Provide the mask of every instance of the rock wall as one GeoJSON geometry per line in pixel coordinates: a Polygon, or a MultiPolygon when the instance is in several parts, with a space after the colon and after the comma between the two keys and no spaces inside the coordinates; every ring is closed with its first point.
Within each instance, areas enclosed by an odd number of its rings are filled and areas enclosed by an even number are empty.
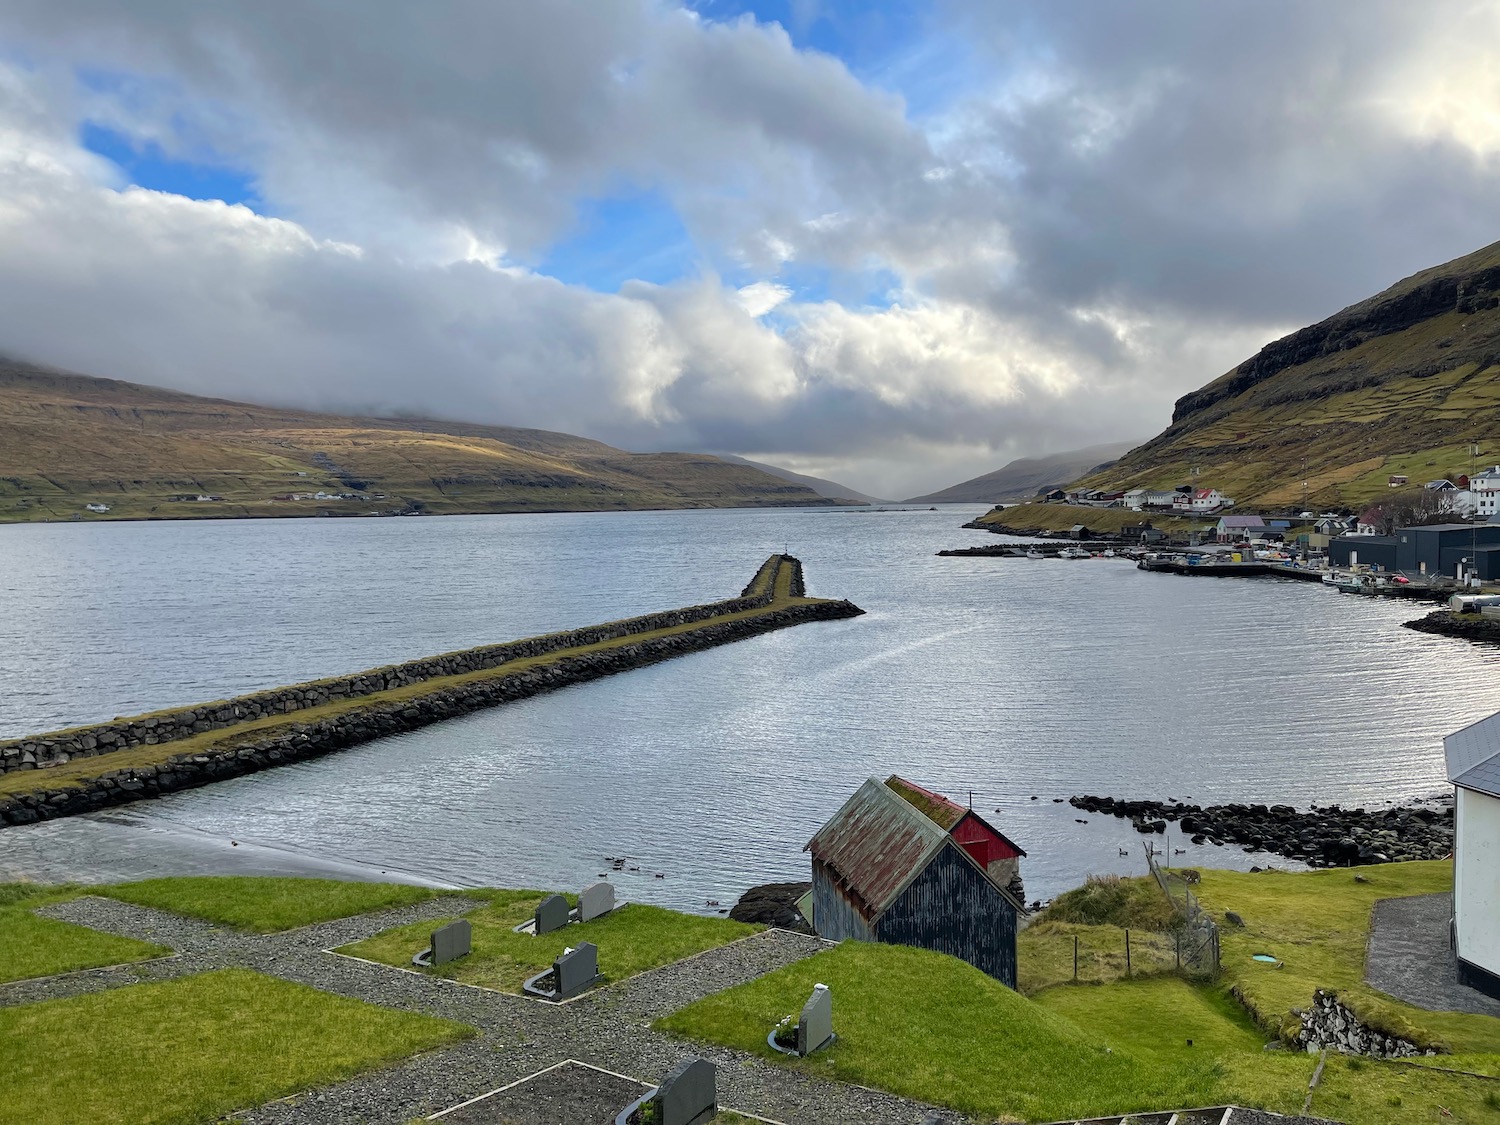
{"type": "Polygon", "coordinates": [[[1362,1023],[1352,1011],[1340,1003],[1334,993],[1319,990],[1315,993],[1313,1005],[1301,1015],[1301,1029],[1296,1036],[1295,1045],[1314,1053],[1326,1048],[1346,1054],[1363,1055],[1380,1059],[1435,1055],[1437,1050],[1420,1048],[1410,1041],[1379,1032],[1362,1023]]]}
{"type": "Polygon", "coordinates": [[[1480,613],[1458,614],[1445,609],[1438,609],[1421,618],[1403,623],[1406,628],[1429,633],[1500,645],[1500,620],[1480,613]]]}
{"type": "Polygon", "coordinates": [[[110,770],[77,786],[41,789],[13,798],[0,797],[0,826],[26,824],[167,793],[318,756],[471,712],[809,621],[859,616],[863,611],[847,601],[818,601],[785,606],[756,616],[708,623],[692,631],[644,639],[614,648],[570,656],[508,676],[497,676],[440,688],[427,695],[398,701],[372,700],[368,705],[309,723],[294,723],[271,732],[247,732],[241,740],[227,734],[223,743],[208,752],[177,755],[164,764],[110,770]]]}
{"type": "Polygon", "coordinates": [[[0,774],[19,769],[30,769],[142,746],[155,745],[242,723],[417,684],[435,678],[486,670],[517,660],[764,607],[773,602],[775,578],[782,565],[791,566],[793,591],[802,590],[801,562],[790,556],[772,555],[763,565],[738,599],[666,611],[585,628],[450,653],[340,677],[324,679],[185,708],[0,742],[0,774]]]}

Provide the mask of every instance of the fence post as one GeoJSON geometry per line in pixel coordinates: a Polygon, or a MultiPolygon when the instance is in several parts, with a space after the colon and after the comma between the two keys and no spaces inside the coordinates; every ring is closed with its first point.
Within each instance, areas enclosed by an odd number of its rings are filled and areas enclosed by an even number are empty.
{"type": "Polygon", "coordinates": [[[1179,930],[1174,933],[1174,938],[1176,961],[1176,967],[1180,972],[1181,966],[1181,931],[1179,930]]]}
{"type": "Polygon", "coordinates": [[[1076,984],[1078,980],[1079,952],[1079,938],[1076,933],[1074,937],[1073,962],[1073,980],[1076,984]]]}
{"type": "Polygon", "coordinates": [[[1127,977],[1132,976],[1131,963],[1130,929],[1126,927],[1125,934],[1125,949],[1126,957],[1127,977]]]}

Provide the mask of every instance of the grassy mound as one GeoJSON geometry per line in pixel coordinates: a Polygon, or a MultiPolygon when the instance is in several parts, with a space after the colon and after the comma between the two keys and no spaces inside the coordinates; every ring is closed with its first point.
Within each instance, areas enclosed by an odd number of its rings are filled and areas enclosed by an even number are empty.
{"type": "Polygon", "coordinates": [[[836,1044],[807,1060],[785,1062],[825,1076],[876,1087],[975,1114],[1045,1120],[1206,1102],[1214,1084],[1207,1070],[1170,1059],[1133,1059],[1117,1053],[1058,1014],[1032,1002],[958,959],[923,949],[847,941],[836,948],[698,1002],[657,1022],[657,1029],[781,1059],[765,1045],[766,1034],[780,1017],[798,1011],[815,982],[827,983],[833,992],[836,1044]]]}
{"type": "Polygon", "coordinates": [[[387,883],[366,883],[304,878],[234,877],[176,877],[140,881],[100,889],[99,893],[115,899],[231,926],[245,932],[268,933],[430,899],[440,892],[429,888],[387,883]]]}
{"type": "MultiPolygon", "coordinates": [[[[524,979],[548,968],[564,948],[589,941],[598,945],[600,971],[607,981],[617,981],[753,934],[764,927],[713,917],[690,915],[647,905],[627,904],[603,917],[540,936],[514,933],[513,926],[531,917],[544,895],[539,891],[476,891],[490,899],[490,905],[465,915],[472,927],[472,954],[429,972],[462,982],[519,994],[524,979]]],[[[369,939],[340,948],[339,952],[410,969],[412,956],[428,946],[430,934],[441,922],[422,922],[389,930],[369,939]]]]}
{"type": "Polygon", "coordinates": [[[143,960],[171,952],[165,948],[121,936],[109,934],[32,914],[35,907],[62,901],[79,893],[78,888],[37,886],[30,884],[0,884],[0,984],[9,982],[143,960]]]}
{"type": "Polygon", "coordinates": [[[1037,917],[1037,921],[1070,923],[1093,926],[1106,925],[1135,929],[1164,931],[1171,929],[1177,921],[1177,914],[1171,902],[1151,877],[1128,878],[1117,875],[1090,875],[1083,886],[1060,895],[1037,917]]]}
{"type": "Polygon", "coordinates": [[[191,1125],[320,1085],[341,1080],[375,1066],[469,1036],[473,1030],[448,1021],[385,1009],[246,970],[231,969],[71,998],[0,1009],[0,1048],[5,1094],[0,1100],[0,1125],[191,1125]]]}

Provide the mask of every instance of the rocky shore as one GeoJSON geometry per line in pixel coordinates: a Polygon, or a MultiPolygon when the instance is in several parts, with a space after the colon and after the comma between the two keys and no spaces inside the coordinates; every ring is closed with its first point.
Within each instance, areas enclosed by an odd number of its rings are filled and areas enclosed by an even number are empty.
{"type": "Polygon", "coordinates": [[[776,927],[806,934],[815,934],[814,930],[798,909],[796,902],[811,889],[811,882],[788,882],[764,884],[751,887],[741,896],[729,913],[730,920],[776,927]]]}
{"type": "Polygon", "coordinates": [[[582,653],[509,675],[497,668],[497,675],[435,690],[428,694],[398,699],[372,698],[367,704],[315,722],[295,723],[236,739],[232,730],[225,731],[224,740],[205,752],[178,755],[161,764],[106,770],[72,784],[47,785],[45,768],[24,775],[35,784],[16,796],[0,796],[0,826],[28,824],[151,797],[334,752],[387,735],[413,730],[442,720],[809,621],[848,618],[864,612],[848,601],[813,601],[789,605],[747,617],[706,622],[689,631],[646,638],[612,648],[582,653]]]}
{"type": "Polygon", "coordinates": [[[1335,805],[1301,811],[1285,805],[1231,804],[1205,807],[1177,802],[1126,800],[1088,795],[1071,797],[1069,803],[1079,810],[1129,819],[1141,834],[1165,833],[1169,821],[1196,843],[1237,844],[1252,852],[1264,851],[1304,862],[1316,868],[1442,858],[1453,851],[1453,810],[1451,805],[1415,805],[1372,811],[1361,808],[1347,810],[1335,805]]]}
{"type": "Polygon", "coordinates": [[[1403,627],[1422,632],[1493,644],[1500,644],[1500,619],[1476,613],[1457,614],[1444,608],[1430,612],[1422,618],[1403,623],[1403,627]]]}

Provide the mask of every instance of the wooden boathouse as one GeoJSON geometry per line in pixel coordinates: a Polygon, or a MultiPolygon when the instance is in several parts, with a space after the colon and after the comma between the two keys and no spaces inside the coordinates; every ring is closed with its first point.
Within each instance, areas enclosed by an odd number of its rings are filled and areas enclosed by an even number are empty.
{"type": "MultiPolygon", "coordinates": [[[[1012,988],[1016,987],[1016,934],[1023,905],[954,834],[939,823],[958,806],[919,787],[911,787],[942,803],[937,820],[886,782],[868,778],[803,849],[811,853],[813,924],[820,936],[834,940],[865,940],[917,946],[956,956],[1012,988]]],[[[979,838],[978,827],[960,816],[951,825],[979,838]]],[[[994,845],[987,837],[969,842],[976,851],[990,852],[994,845]]],[[[1017,858],[995,855],[1005,872],[1004,860],[1017,858]]]]}

